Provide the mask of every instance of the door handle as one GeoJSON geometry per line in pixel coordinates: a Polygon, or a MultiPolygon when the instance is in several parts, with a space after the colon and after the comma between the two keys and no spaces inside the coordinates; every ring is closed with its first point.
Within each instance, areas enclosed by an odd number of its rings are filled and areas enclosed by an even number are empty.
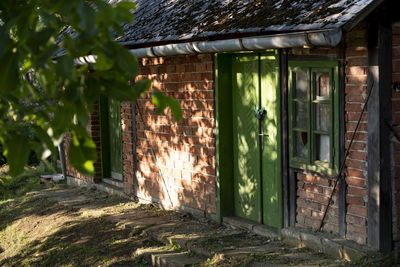
{"type": "Polygon", "coordinates": [[[266,114],[266,110],[264,107],[259,109],[258,110],[256,106],[254,108],[254,116],[258,119],[259,123],[259,131],[258,135],[260,139],[261,152],[263,151],[264,147],[264,136],[268,136],[269,135],[265,135],[264,132],[262,122],[264,119],[266,114]]]}
{"type": "Polygon", "coordinates": [[[256,105],[254,108],[254,116],[260,121],[262,121],[264,118],[266,114],[266,111],[264,107],[259,109],[257,109],[256,105]]]}

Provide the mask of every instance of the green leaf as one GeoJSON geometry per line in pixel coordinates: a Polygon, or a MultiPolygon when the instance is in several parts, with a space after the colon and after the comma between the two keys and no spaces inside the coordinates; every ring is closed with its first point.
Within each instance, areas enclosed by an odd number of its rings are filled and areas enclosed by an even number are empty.
{"type": "Polygon", "coordinates": [[[127,49],[118,49],[117,51],[116,60],[120,68],[126,72],[133,77],[135,77],[138,73],[138,62],[137,58],[130,53],[127,49]]]}
{"type": "Polygon", "coordinates": [[[7,51],[6,52],[0,59],[1,64],[0,65],[0,92],[11,92],[15,90],[19,84],[19,74],[18,63],[19,55],[17,51],[12,51],[15,49],[7,51]]]}
{"type": "Polygon", "coordinates": [[[2,58],[4,54],[9,52],[9,48],[10,46],[11,40],[7,34],[2,31],[0,31],[0,58],[2,58]]]}
{"type": "Polygon", "coordinates": [[[113,21],[114,19],[114,11],[111,5],[103,0],[93,0],[99,11],[99,18],[103,19],[106,21],[113,21]]]}
{"type": "Polygon", "coordinates": [[[5,145],[6,149],[4,153],[8,163],[10,167],[10,173],[12,177],[15,177],[23,171],[25,165],[27,164],[30,151],[27,135],[17,134],[13,134],[10,139],[5,145]]]}
{"type": "Polygon", "coordinates": [[[58,75],[67,79],[71,80],[75,80],[75,70],[74,61],[72,57],[68,55],[65,55],[57,59],[56,71],[57,75],[58,75]]]}
{"type": "Polygon", "coordinates": [[[108,70],[112,68],[114,64],[114,61],[110,59],[105,55],[101,53],[100,52],[97,56],[96,65],[95,64],[96,70],[100,71],[104,71],[108,70]]]}
{"type": "Polygon", "coordinates": [[[81,4],[79,8],[78,9],[78,13],[80,17],[81,21],[81,25],[83,29],[90,32],[94,30],[97,18],[97,16],[96,12],[90,5],[85,2],[81,2],[81,4]]]}
{"type": "Polygon", "coordinates": [[[70,128],[74,115],[74,107],[75,106],[66,104],[62,107],[57,107],[54,115],[54,119],[52,120],[51,124],[55,132],[54,134],[56,135],[60,135],[70,128]]]}
{"type": "Polygon", "coordinates": [[[49,40],[53,35],[54,37],[55,30],[51,28],[46,28],[41,31],[37,32],[33,35],[32,34],[28,40],[28,44],[30,49],[33,53],[39,53],[39,50],[40,46],[45,45],[49,40]]]}
{"type": "Polygon", "coordinates": [[[163,112],[164,109],[168,106],[171,110],[175,118],[178,122],[181,121],[182,117],[182,110],[181,110],[179,102],[173,98],[165,95],[163,92],[155,90],[152,94],[152,100],[153,104],[157,106],[158,110],[159,113],[163,112]]]}
{"type": "Polygon", "coordinates": [[[136,9],[136,5],[132,2],[126,1],[123,1],[119,2],[115,5],[118,7],[130,10],[134,10],[136,9]]]}
{"type": "Polygon", "coordinates": [[[131,98],[132,103],[133,102],[135,102],[140,95],[145,92],[149,89],[151,85],[151,81],[146,79],[145,79],[137,81],[132,87],[131,98]]]}
{"type": "Polygon", "coordinates": [[[97,160],[97,153],[95,144],[86,131],[84,127],[74,126],[71,132],[72,141],[71,141],[68,153],[68,157],[69,161],[75,169],[84,174],[93,175],[94,173],[94,164],[97,160]]]}
{"type": "Polygon", "coordinates": [[[34,58],[33,62],[33,66],[36,68],[41,68],[46,64],[47,64],[50,59],[54,56],[59,49],[57,45],[53,44],[45,48],[38,56],[34,58]]]}
{"type": "Polygon", "coordinates": [[[177,121],[180,122],[182,118],[182,111],[179,103],[176,99],[167,96],[167,104],[171,109],[174,116],[177,121]]]}
{"type": "MultiPolygon", "coordinates": [[[[39,139],[41,141],[41,145],[43,149],[44,152],[47,150],[51,152],[53,155],[57,155],[57,151],[50,136],[48,135],[46,131],[45,131],[41,128],[37,126],[33,126],[33,129],[36,135],[39,139]]],[[[42,160],[48,157],[49,155],[46,153],[43,153],[42,158],[42,160]]]]}
{"type": "Polygon", "coordinates": [[[82,103],[77,105],[76,106],[77,118],[80,126],[86,127],[89,123],[89,117],[86,109],[84,104],[82,103]]]}
{"type": "Polygon", "coordinates": [[[84,89],[84,97],[87,103],[88,103],[89,111],[89,112],[93,112],[93,103],[98,99],[100,95],[100,91],[101,85],[98,79],[94,76],[88,76],[90,77],[86,79],[86,86],[84,89]]]}

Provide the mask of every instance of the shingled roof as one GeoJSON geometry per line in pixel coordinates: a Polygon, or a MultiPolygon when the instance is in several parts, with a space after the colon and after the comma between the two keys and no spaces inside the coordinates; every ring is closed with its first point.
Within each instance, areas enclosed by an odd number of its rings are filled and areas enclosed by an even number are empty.
{"type": "Polygon", "coordinates": [[[161,43],[173,43],[185,41],[219,39],[225,36],[240,35],[244,36],[273,34],[277,33],[312,30],[339,28],[344,26],[362,15],[382,1],[378,0],[133,0],[136,4],[135,19],[133,23],[124,25],[125,35],[118,38],[118,41],[126,45],[144,46],[148,44],[161,43]]]}

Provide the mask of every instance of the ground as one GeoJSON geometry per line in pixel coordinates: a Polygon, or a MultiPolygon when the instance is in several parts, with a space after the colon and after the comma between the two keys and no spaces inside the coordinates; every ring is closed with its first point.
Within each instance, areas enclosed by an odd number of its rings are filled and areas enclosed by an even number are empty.
{"type": "Polygon", "coordinates": [[[151,205],[144,205],[106,194],[93,189],[71,188],[64,185],[53,188],[32,192],[22,197],[0,202],[0,266],[147,266],[153,264],[165,265],[169,263],[171,267],[178,261],[191,262],[198,266],[312,266],[320,265],[327,266],[345,265],[346,262],[334,259],[307,249],[294,247],[240,230],[234,230],[205,219],[194,218],[188,214],[160,210],[151,205]]]}
{"type": "Polygon", "coordinates": [[[8,175],[8,168],[4,165],[0,170],[0,266],[155,266],[309,266],[343,266],[347,265],[390,266],[391,259],[376,260],[366,259],[355,263],[351,263],[331,258],[323,254],[301,247],[291,246],[282,242],[253,234],[244,230],[234,229],[204,218],[195,218],[186,213],[161,210],[152,205],[145,205],[105,193],[94,188],[79,188],[58,184],[45,189],[39,182],[39,174],[51,170],[43,166],[27,168],[22,176],[12,179],[8,175]]]}

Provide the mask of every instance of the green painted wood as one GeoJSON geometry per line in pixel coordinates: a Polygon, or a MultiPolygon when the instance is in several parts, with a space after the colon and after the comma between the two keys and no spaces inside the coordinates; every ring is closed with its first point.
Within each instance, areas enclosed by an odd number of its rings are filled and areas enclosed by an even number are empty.
{"type": "Polygon", "coordinates": [[[121,106],[120,102],[115,100],[109,99],[108,103],[109,109],[109,134],[110,140],[109,138],[110,148],[110,164],[111,178],[122,180],[123,167],[122,152],[122,143],[121,120],[121,106]]]}
{"type": "Polygon", "coordinates": [[[106,97],[102,96],[101,98],[100,96],[100,136],[101,140],[102,172],[102,177],[107,178],[111,177],[110,162],[110,144],[109,129],[108,131],[109,125],[108,104],[108,100],[106,97]]]}
{"type": "Polygon", "coordinates": [[[266,114],[262,124],[264,135],[264,146],[262,150],[262,176],[263,214],[263,223],[278,228],[282,228],[283,217],[282,212],[282,183],[281,179],[282,174],[281,167],[281,122],[280,113],[281,108],[279,78],[279,54],[276,52],[275,54],[265,55],[261,55],[260,60],[261,107],[265,107],[266,114]]]}
{"type": "Polygon", "coordinates": [[[301,169],[323,173],[330,176],[336,175],[338,171],[339,165],[339,93],[338,87],[339,83],[338,78],[338,61],[294,61],[289,61],[289,128],[290,158],[289,163],[291,167],[301,169]],[[308,124],[308,149],[309,153],[307,159],[296,157],[294,150],[294,142],[293,137],[296,131],[300,131],[300,129],[294,127],[294,102],[300,101],[294,97],[295,83],[294,74],[299,71],[307,72],[309,83],[309,90],[307,102],[309,107],[308,110],[308,118],[310,118],[308,124]],[[320,72],[329,73],[331,77],[330,100],[325,102],[315,99],[315,93],[314,74],[320,72]],[[330,120],[329,131],[320,131],[315,129],[315,103],[325,103],[330,105],[330,120]],[[330,135],[330,161],[329,163],[316,160],[316,140],[315,135],[319,133],[330,135]]]}
{"type": "Polygon", "coordinates": [[[233,110],[232,114],[233,122],[233,159],[234,181],[235,213],[236,216],[259,222],[261,222],[261,206],[260,167],[260,154],[258,140],[258,121],[254,114],[254,107],[258,107],[259,103],[259,67],[258,56],[254,55],[235,55],[232,61],[232,94],[233,110]]]}
{"type": "Polygon", "coordinates": [[[232,104],[232,56],[229,54],[217,54],[215,57],[215,80],[216,88],[215,92],[216,106],[216,151],[217,173],[217,216],[218,222],[221,222],[223,216],[234,216],[234,205],[231,204],[234,202],[233,184],[232,180],[233,176],[233,155],[232,104]]]}

